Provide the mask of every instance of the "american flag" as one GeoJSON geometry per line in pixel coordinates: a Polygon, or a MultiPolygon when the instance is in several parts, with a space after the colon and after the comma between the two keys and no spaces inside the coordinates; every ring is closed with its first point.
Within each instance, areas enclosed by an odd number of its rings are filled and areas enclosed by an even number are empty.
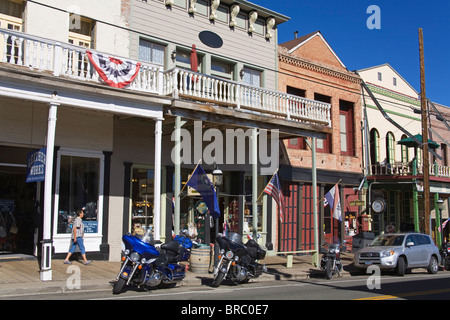
{"type": "Polygon", "coordinates": [[[277,173],[276,172],[264,190],[264,192],[272,196],[272,197],[278,205],[278,209],[280,217],[280,221],[282,221],[282,218],[286,210],[285,211],[284,198],[281,189],[281,187],[277,173]]]}

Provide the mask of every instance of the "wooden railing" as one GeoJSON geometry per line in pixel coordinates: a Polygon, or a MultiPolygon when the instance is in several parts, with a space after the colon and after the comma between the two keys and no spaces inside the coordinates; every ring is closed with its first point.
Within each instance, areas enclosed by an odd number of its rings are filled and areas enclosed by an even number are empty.
{"type": "MultiPolygon", "coordinates": [[[[126,89],[195,100],[196,101],[208,102],[254,113],[300,122],[312,123],[331,126],[331,104],[315,101],[292,95],[223,79],[178,68],[163,71],[161,66],[141,62],[141,68],[136,78],[126,89]]],[[[86,48],[42,38],[11,30],[0,29],[0,56],[1,62],[26,67],[33,70],[51,73],[55,76],[74,78],[81,81],[89,81],[101,83],[101,79],[87,57],[86,48]]],[[[115,57],[121,59],[127,60],[127,58],[115,57]]]]}
{"type": "Polygon", "coordinates": [[[214,103],[220,105],[232,106],[237,109],[243,109],[248,110],[262,114],[303,122],[308,122],[331,126],[331,105],[326,103],[316,101],[263,88],[248,85],[208,75],[198,73],[178,68],[174,68],[164,72],[164,94],[168,95],[172,95],[177,98],[182,97],[214,103]]]}

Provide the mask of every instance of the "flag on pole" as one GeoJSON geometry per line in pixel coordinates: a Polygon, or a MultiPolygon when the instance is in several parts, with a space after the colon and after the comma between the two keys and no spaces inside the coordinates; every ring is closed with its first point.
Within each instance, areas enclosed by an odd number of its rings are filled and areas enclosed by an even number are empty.
{"type": "Polygon", "coordinates": [[[334,218],[340,221],[342,221],[342,216],[340,200],[338,182],[324,197],[324,207],[326,207],[329,203],[334,218]]]}
{"type": "Polygon", "coordinates": [[[282,218],[286,210],[285,207],[284,202],[284,198],[282,192],[281,187],[277,173],[275,173],[272,178],[269,182],[266,187],[263,191],[264,192],[272,196],[273,200],[274,199],[278,206],[278,210],[280,217],[280,221],[282,221],[282,218]]]}
{"type": "Polygon", "coordinates": [[[199,192],[202,198],[209,210],[212,215],[215,219],[220,217],[220,211],[216,194],[215,189],[212,183],[200,165],[197,166],[190,178],[186,184],[188,186],[194,189],[199,192]]]}
{"type": "Polygon", "coordinates": [[[448,222],[449,222],[450,218],[448,219],[444,222],[443,221],[442,226],[439,226],[439,231],[440,233],[442,229],[443,230],[448,222]]]}

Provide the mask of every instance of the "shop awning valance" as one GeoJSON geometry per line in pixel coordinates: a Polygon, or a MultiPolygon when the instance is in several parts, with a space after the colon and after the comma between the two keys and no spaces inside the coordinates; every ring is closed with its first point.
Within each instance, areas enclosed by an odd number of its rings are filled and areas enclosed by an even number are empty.
{"type": "MultiPolygon", "coordinates": [[[[408,147],[417,147],[418,145],[417,141],[415,139],[419,140],[418,141],[422,142],[422,135],[420,134],[418,134],[413,137],[415,138],[414,140],[412,137],[408,137],[401,140],[397,142],[398,144],[407,146],[408,147]]],[[[428,147],[432,149],[436,149],[439,148],[439,144],[429,139],[428,140],[428,147]]]]}

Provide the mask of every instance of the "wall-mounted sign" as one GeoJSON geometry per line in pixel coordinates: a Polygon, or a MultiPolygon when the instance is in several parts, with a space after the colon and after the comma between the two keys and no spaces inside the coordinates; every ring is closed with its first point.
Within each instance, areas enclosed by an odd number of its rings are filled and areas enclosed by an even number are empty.
{"type": "Polygon", "coordinates": [[[349,206],[359,206],[364,207],[365,205],[365,201],[363,200],[354,200],[349,202],[349,206]]]}
{"type": "Polygon", "coordinates": [[[200,39],[202,43],[209,47],[214,48],[218,48],[222,47],[223,43],[223,41],[221,37],[215,33],[210,31],[203,31],[199,33],[199,39],[200,39]]]}
{"type": "Polygon", "coordinates": [[[46,152],[46,148],[42,148],[42,149],[30,151],[27,156],[27,174],[26,183],[32,182],[45,181],[45,172],[46,152]]]}

